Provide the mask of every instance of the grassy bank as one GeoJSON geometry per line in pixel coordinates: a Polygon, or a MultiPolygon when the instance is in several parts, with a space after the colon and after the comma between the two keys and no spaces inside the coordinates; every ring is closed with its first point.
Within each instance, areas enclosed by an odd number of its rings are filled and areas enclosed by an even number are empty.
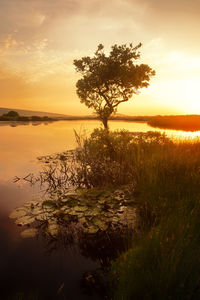
{"type": "Polygon", "coordinates": [[[137,179],[133,196],[136,200],[139,208],[140,216],[140,231],[133,241],[132,247],[120,256],[118,260],[113,263],[111,273],[114,284],[114,299],[199,299],[200,285],[200,262],[199,257],[200,245],[199,241],[200,235],[200,192],[199,188],[200,180],[200,143],[196,142],[192,143],[185,142],[177,143],[173,143],[166,139],[161,142],[157,140],[153,141],[152,137],[148,140],[146,135],[144,142],[140,139],[137,145],[136,158],[132,166],[135,170],[135,175],[137,179]]]}

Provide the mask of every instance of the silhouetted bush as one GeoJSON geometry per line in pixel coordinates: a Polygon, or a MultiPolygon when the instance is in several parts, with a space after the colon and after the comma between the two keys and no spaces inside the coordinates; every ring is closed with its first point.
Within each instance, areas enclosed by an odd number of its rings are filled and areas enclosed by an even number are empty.
{"type": "Polygon", "coordinates": [[[139,152],[142,151],[148,152],[149,147],[153,148],[158,146],[162,147],[163,143],[171,143],[166,137],[166,136],[159,133],[152,132],[133,134],[125,130],[121,131],[108,132],[107,130],[101,129],[95,129],[89,138],[83,138],[77,135],[76,134],[77,141],[79,146],[76,151],[76,160],[78,163],[77,171],[79,180],[88,187],[99,187],[113,185],[135,184],[138,177],[138,166],[139,152]]]}

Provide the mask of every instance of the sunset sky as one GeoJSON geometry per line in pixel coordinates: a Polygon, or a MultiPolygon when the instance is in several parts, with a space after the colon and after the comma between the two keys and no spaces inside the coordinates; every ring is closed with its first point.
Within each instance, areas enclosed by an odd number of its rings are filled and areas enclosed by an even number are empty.
{"type": "Polygon", "coordinates": [[[141,56],[141,62],[149,64],[156,71],[156,75],[151,81],[150,88],[141,90],[140,95],[119,107],[118,112],[130,115],[181,114],[200,114],[200,0],[83,0],[0,0],[0,107],[6,107],[36,110],[69,114],[89,114],[93,111],[81,104],[76,94],[75,84],[79,77],[76,73],[73,64],[73,60],[86,55],[93,55],[99,43],[104,44],[106,51],[110,51],[110,46],[114,44],[131,43],[135,45],[142,41],[141,56]]]}

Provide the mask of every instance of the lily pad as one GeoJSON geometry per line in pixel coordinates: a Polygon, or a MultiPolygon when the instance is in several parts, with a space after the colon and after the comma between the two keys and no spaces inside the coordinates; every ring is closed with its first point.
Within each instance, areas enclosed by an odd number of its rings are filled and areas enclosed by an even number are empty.
{"type": "Polygon", "coordinates": [[[43,201],[42,206],[45,207],[43,206],[51,207],[55,207],[56,205],[54,201],[52,200],[47,200],[43,201]]]}
{"type": "Polygon", "coordinates": [[[69,222],[71,219],[69,215],[65,215],[63,218],[64,221],[69,222]]]}
{"type": "Polygon", "coordinates": [[[68,203],[69,207],[73,207],[77,206],[78,202],[78,200],[74,199],[71,200],[70,199],[68,203]]]}
{"type": "Polygon", "coordinates": [[[87,216],[97,216],[100,212],[101,214],[101,210],[99,208],[96,208],[88,210],[85,214],[87,216]]]}
{"type": "Polygon", "coordinates": [[[28,213],[27,212],[24,208],[18,208],[14,210],[13,210],[9,216],[11,218],[16,219],[14,218],[19,218],[24,216],[28,213]]]}
{"type": "Polygon", "coordinates": [[[54,223],[50,223],[48,226],[47,231],[50,235],[55,236],[57,235],[59,231],[59,227],[58,224],[54,223]]]}
{"type": "Polygon", "coordinates": [[[98,202],[98,203],[103,204],[107,202],[107,201],[108,200],[103,197],[99,199],[98,202]]]}
{"type": "Polygon", "coordinates": [[[60,210],[63,211],[68,211],[72,208],[70,208],[66,205],[62,206],[60,210]]]}
{"type": "Polygon", "coordinates": [[[64,203],[68,203],[66,202],[70,201],[68,197],[64,197],[66,198],[62,198],[62,200],[60,200],[64,203]]]}
{"type": "Polygon", "coordinates": [[[39,231],[35,228],[31,228],[27,229],[21,232],[21,237],[24,238],[31,238],[36,236],[38,232],[39,231]]]}
{"type": "Polygon", "coordinates": [[[64,212],[61,210],[58,209],[54,211],[53,215],[57,217],[61,217],[63,214],[64,216],[64,212]]]}
{"type": "Polygon", "coordinates": [[[94,224],[99,227],[99,228],[104,227],[105,222],[100,219],[97,217],[96,217],[92,219],[93,224],[94,224]]]}
{"type": "Polygon", "coordinates": [[[120,208],[120,204],[115,203],[112,208],[115,210],[118,210],[120,208]]]}
{"type": "Polygon", "coordinates": [[[34,207],[39,205],[40,202],[36,201],[29,201],[25,203],[24,206],[27,207],[34,208],[34,207]]]}
{"type": "Polygon", "coordinates": [[[84,228],[84,232],[89,234],[93,234],[98,233],[96,232],[100,229],[96,226],[91,226],[87,228],[84,228]]]}
{"type": "Polygon", "coordinates": [[[116,223],[119,222],[120,218],[118,216],[114,216],[112,219],[112,221],[116,223]]]}
{"type": "Polygon", "coordinates": [[[80,205],[79,207],[81,212],[82,211],[83,212],[88,210],[89,209],[88,206],[84,206],[80,205]]]}
{"type": "Polygon", "coordinates": [[[84,223],[88,222],[87,221],[85,217],[81,217],[77,220],[79,220],[79,222],[84,223]]]}
{"type": "Polygon", "coordinates": [[[31,211],[32,216],[33,215],[37,215],[43,213],[44,212],[42,208],[38,207],[36,207],[32,210],[31,211]]]}
{"type": "Polygon", "coordinates": [[[99,224],[99,229],[103,231],[107,230],[108,226],[108,224],[101,222],[103,223],[99,224]]]}
{"type": "Polygon", "coordinates": [[[40,221],[45,221],[53,217],[53,215],[47,212],[43,212],[35,216],[35,220],[40,221]]]}
{"type": "Polygon", "coordinates": [[[70,215],[74,215],[77,216],[78,212],[76,211],[72,208],[68,211],[66,212],[70,215]]]}
{"type": "Polygon", "coordinates": [[[29,225],[35,221],[35,218],[29,216],[25,216],[23,217],[22,217],[16,220],[15,223],[18,225],[24,226],[25,225],[29,225]]]}

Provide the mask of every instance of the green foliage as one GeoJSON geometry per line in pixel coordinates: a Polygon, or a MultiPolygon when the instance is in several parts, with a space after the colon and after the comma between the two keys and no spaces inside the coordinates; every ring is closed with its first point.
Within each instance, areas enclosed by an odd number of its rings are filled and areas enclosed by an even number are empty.
{"type": "Polygon", "coordinates": [[[112,46],[110,53],[107,57],[104,51],[104,46],[100,43],[94,57],[84,57],[78,60],[74,60],[74,64],[76,68],[77,72],[81,73],[82,77],[76,84],[77,89],[77,93],[83,103],[89,108],[93,108],[103,123],[105,128],[107,128],[107,122],[110,116],[117,111],[117,108],[120,103],[128,101],[134,94],[137,94],[140,89],[144,87],[148,87],[150,79],[156,73],[148,65],[144,64],[139,65],[135,63],[140,57],[140,52],[137,50],[141,47],[141,43],[134,47],[131,43],[128,47],[126,44],[120,46],[116,45],[112,46]]]}

